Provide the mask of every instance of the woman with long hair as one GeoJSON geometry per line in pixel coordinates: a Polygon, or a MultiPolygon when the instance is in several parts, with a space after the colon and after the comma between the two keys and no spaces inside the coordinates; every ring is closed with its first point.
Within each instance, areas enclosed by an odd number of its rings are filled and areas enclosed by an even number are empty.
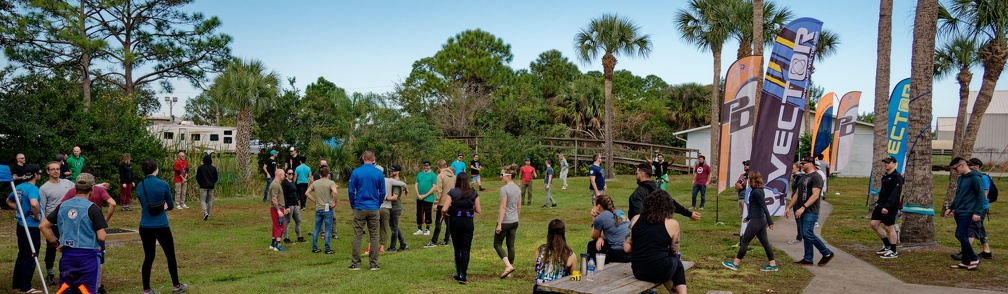
{"type": "Polygon", "coordinates": [[[494,238],[494,247],[498,255],[506,266],[500,278],[507,278],[515,269],[512,263],[515,257],[515,240],[521,206],[519,202],[521,198],[521,189],[518,185],[514,183],[513,178],[517,169],[517,165],[513,164],[503,168],[500,175],[502,180],[505,184],[500,190],[500,196],[499,209],[494,238]],[[508,247],[507,251],[504,250],[503,246],[505,239],[508,247]]]}
{"type": "Polygon", "coordinates": [[[535,285],[533,289],[534,293],[550,293],[538,289],[538,285],[551,281],[559,279],[563,277],[571,275],[577,266],[577,257],[567,244],[565,236],[565,225],[563,221],[559,219],[554,219],[548,224],[547,239],[546,244],[541,245],[538,249],[536,255],[536,278],[535,285]]]}
{"type": "Polygon", "coordinates": [[[121,210],[124,211],[131,211],[130,203],[131,195],[134,185],[133,170],[130,162],[131,158],[129,153],[124,153],[121,157],[120,163],[118,167],[119,171],[119,180],[121,188],[120,191],[120,198],[119,203],[122,203],[121,210]]]}
{"type": "Polygon", "coordinates": [[[453,278],[461,284],[468,284],[467,273],[474,228],[473,218],[475,214],[482,213],[477,191],[470,186],[470,176],[466,173],[460,173],[457,177],[455,187],[448,192],[449,198],[445,200],[446,204],[440,213],[445,214],[450,222],[448,228],[453,237],[454,257],[456,268],[456,272],[453,278]]]}
{"type": "Polygon", "coordinates": [[[623,243],[630,231],[629,220],[626,214],[621,210],[616,209],[612,200],[608,195],[604,194],[597,197],[594,202],[591,212],[593,218],[591,236],[593,240],[588,242],[587,249],[587,253],[593,257],[597,253],[606,253],[606,258],[605,263],[618,262],[630,262],[630,255],[624,252],[623,243]]]}
{"type": "Polygon", "coordinates": [[[656,283],[662,283],[668,291],[680,294],[687,293],[684,268],[678,256],[680,242],[680,230],[679,223],[670,216],[674,208],[673,201],[669,194],[663,190],[655,190],[645,199],[644,208],[641,214],[634,217],[631,221],[631,233],[624,243],[624,251],[633,253],[631,257],[631,268],[635,278],[641,280],[656,283]]]}
{"type": "Polygon", "coordinates": [[[748,249],[748,246],[754,237],[758,238],[764,249],[769,260],[769,264],[759,269],[762,271],[777,271],[778,269],[774,256],[773,248],[769,242],[767,235],[767,227],[772,230],[774,226],[771,216],[765,203],[764,184],[762,180],[761,175],[758,171],[750,171],[748,177],[749,184],[752,189],[747,198],[748,214],[742,221],[748,223],[742,238],[736,258],[732,261],[726,261],[721,264],[732,270],[738,270],[738,266],[748,249]]]}

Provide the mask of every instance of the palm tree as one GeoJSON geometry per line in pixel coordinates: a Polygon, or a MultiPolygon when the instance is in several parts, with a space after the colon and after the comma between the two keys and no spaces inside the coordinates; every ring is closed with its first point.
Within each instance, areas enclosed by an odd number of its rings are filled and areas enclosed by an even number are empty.
{"type": "Polygon", "coordinates": [[[210,89],[211,96],[223,107],[230,108],[238,112],[236,120],[237,130],[235,145],[237,166],[241,172],[242,180],[248,182],[251,176],[249,144],[253,117],[253,111],[261,111],[270,108],[279,96],[280,84],[280,78],[278,74],[272,71],[268,72],[262,61],[234,59],[227,65],[222,73],[216,78],[210,89]]]}
{"type": "Polygon", "coordinates": [[[649,35],[641,34],[640,27],[631,20],[614,14],[606,14],[598,18],[592,19],[590,23],[575,35],[575,53],[582,62],[587,63],[599,58],[600,52],[603,68],[605,103],[605,126],[606,176],[611,179],[614,173],[613,166],[613,149],[612,118],[613,114],[612,93],[612,81],[613,73],[617,60],[615,55],[621,54],[633,57],[647,57],[651,51],[652,43],[649,35]]]}
{"type": "MultiPolygon", "coordinates": [[[[964,153],[962,149],[962,135],[965,128],[965,121],[968,104],[969,86],[973,76],[971,69],[980,64],[979,56],[977,56],[978,46],[975,39],[960,35],[952,37],[936,51],[934,73],[936,79],[943,79],[955,75],[960,87],[958,113],[953,134],[953,157],[960,157],[969,158],[971,152],[964,153]]],[[[950,171],[950,179],[947,190],[946,199],[954,199],[958,174],[950,171]]]]}
{"type": "MultiPolygon", "coordinates": [[[[938,5],[937,0],[918,0],[914,25],[914,34],[910,93],[911,97],[919,97],[909,105],[908,133],[915,142],[907,155],[905,171],[906,170],[905,203],[929,208],[933,205],[931,141],[931,132],[924,132],[930,125],[932,117],[932,103],[931,90],[933,85],[935,58],[935,40],[937,28],[938,5]],[[919,138],[915,134],[922,134],[919,138]]],[[[906,213],[901,240],[909,244],[931,244],[935,242],[935,231],[933,215],[906,213]]]]}
{"type": "MultiPolygon", "coordinates": [[[[711,98],[711,138],[720,138],[720,128],[716,127],[720,122],[721,101],[720,97],[721,65],[721,56],[723,43],[731,35],[734,25],[732,21],[735,5],[730,2],[725,2],[713,0],[691,0],[687,9],[678,10],[675,17],[675,24],[683,40],[703,51],[709,50],[713,55],[714,70],[713,77],[713,88],[711,98]]],[[[709,182],[717,182],[720,141],[711,139],[711,144],[709,164],[712,168],[711,175],[709,182]]]]}
{"type": "Polygon", "coordinates": [[[732,32],[732,37],[738,41],[739,45],[737,53],[737,59],[752,55],[762,55],[763,47],[774,43],[775,38],[778,32],[790,21],[794,18],[794,13],[786,6],[779,6],[772,2],[745,0],[747,1],[727,1],[725,5],[734,5],[735,14],[732,20],[735,22],[735,27],[732,32]],[[755,49],[759,48],[759,54],[755,54],[755,49]],[[762,32],[762,34],[753,34],[754,31],[762,32]],[[762,7],[762,9],[756,9],[756,7],[762,7]]]}
{"type": "MultiPolygon", "coordinates": [[[[880,0],[880,6],[877,44],[877,56],[875,90],[874,120],[873,143],[873,159],[883,158],[887,154],[888,128],[887,122],[889,94],[890,72],[892,21],[892,0],[880,0]]],[[[878,161],[873,161],[872,175],[881,175],[883,171],[882,163],[878,161]]],[[[871,187],[880,187],[880,176],[871,176],[871,187]]]]}
{"type": "MultiPolygon", "coordinates": [[[[821,62],[821,60],[836,54],[841,43],[839,36],[835,33],[826,29],[822,29],[816,43],[815,62],[821,62]]],[[[810,113],[814,106],[813,101],[818,99],[821,97],[807,97],[806,102],[806,110],[803,114],[803,118],[805,126],[805,134],[811,135],[811,126],[810,113]]],[[[810,69],[810,74],[814,73],[815,69],[814,64],[810,69]]]]}

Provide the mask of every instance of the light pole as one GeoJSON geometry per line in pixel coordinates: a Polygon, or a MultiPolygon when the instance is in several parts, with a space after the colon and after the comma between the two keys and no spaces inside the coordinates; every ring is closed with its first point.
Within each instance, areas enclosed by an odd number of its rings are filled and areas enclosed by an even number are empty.
{"type": "Polygon", "coordinates": [[[175,122],[173,112],[173,108],[174,104],[178,102],[178,97],[170,97],[166,96],[164,99],[169,105],[169,112],[171,119],[171,123],[174,124],[175,122]]]}

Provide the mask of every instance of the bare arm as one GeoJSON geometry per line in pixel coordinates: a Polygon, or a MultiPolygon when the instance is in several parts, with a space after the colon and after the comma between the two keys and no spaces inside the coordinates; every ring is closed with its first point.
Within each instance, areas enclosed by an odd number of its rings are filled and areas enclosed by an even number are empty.
{"type": "Polygon", "coordinates": [[[331,188],[331,190],[333,197],[333,203],[330,203],[330,208],[335,208],[336,202],[339,200],[336,200],[340,197],[337,197],[338,193],[338,184],[334,184],[331,188]]]}
{"type": "Polygon", "coordinates": [[[98,229],[100,230],[96,231],[96,239],[100,242],[104,242],[106,239],[106,234],[105,229],[98,229]]]}
{"type": "Polygon", "coordinates": [[[314,188],[313,186],[309,186],[308,190],[306,191],[305,196],[313,202],[317,203],[316,199],[312,196],[313,190],[314,192],[314,188]]]}
{"type": "Polygon", "coordinates": [[[676,252],[680,252],[680,245],[679,238],[680,228],[679,223],[675,220],[671,218],[666,218],[665,223],[665,227],[669,235],[672,239],[670,246],[671,249],[676,252]]]}
{"type": "Polygon", "coordinates": [[[108,223],[115,212],[115,208],[117,205],[116,201],[114,200],[111,197],[105,201],[108,205],[108,211],[106,215],[105,214],[105,219],[106,223],[108,223]]]}
{"type": "Polygon", "coordinates": [[[30,203],[33,216],[36,220],[37,221],[41,219],[41,217],[39,209],[39,203],[37,199],[30,199],[30,203]]]}
{"type": "Polygon", "coordinates": [[[474,211],[477,213],[481,213],[481,209],[480,200],[479,198],[476,198],[474,202],[474,211]]]}
{"type": "Polygon", "coordinates": [[[589,179],[590,184],[592,189],[595,193],[596,195],[600,195],[599,191],[599,187],[597,187],[596,180],[595,182],[596,176],[590,176],[589,179]]]}
{"type": "MultiPolygon", "coordinates": [[[[506,212],[507,199],[506,197],[501,197],[500,199],[499,206],[497,223],[496,227],[496,231],[498,234],[501,230],[501,227],[504,216],[506,212]]],[[[502,196],[503,196],[504,192],[502,190],[502,196]]]]}

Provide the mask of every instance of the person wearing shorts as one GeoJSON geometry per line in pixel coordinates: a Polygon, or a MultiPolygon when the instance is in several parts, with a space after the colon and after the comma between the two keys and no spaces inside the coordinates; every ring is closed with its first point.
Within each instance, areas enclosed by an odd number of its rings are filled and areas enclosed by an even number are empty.
{"type": "Polygon", "coordinates": [[[900,197],[904,179],[896,169],[898,164],[893,156],[887,156],[881,160],[886,171],[882,177],[878,203],[875,207],[871,217],[870,226],[878,235],[882,241],[884,247],[875,252],[883,258],[896,258],[898,255],[895,245],[898,241],[894,226],[897,215],[901,207],[900,202],[900,197]]]}

